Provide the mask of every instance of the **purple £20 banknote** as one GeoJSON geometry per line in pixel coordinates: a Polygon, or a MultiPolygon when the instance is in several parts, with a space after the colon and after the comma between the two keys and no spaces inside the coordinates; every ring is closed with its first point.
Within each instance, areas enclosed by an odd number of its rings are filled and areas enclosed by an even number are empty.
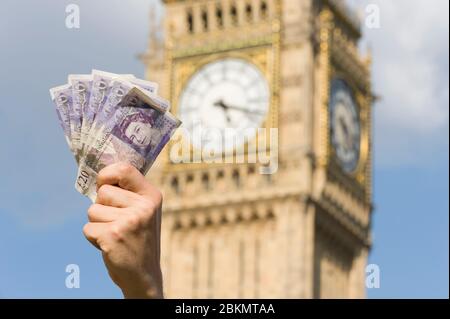
{"type": "Polygon", "coordinates": [[[66,84],[50,89],[51,98],[54,104],[55,104],[57,116],[64,133],[65,138],[68,144],[70,149],[75,155],[75,151],[73,149],[71,137],[71,132],[70,111],[72,107],[72,88],[70,84],[66,84]]]}
{"type": "Polygon", "coordinates": [[[97,116],[96,121],[98,125],[90,147],[85,152],[83,159],[80,164],[75,186],[78,191],[87,196],[94,202],[96,198],[96,180],[98,172],[103,168],[114,163],[124,161],[129,163],[136,167],[142,174],[146,174],[150,167],[181,123],[178,119],[168,112],[165,106],[168,102],[123,79],[115,79],[112,84],[112,90],[101,113],[103,117],[97,116]],[[120,91],[118,95],[114,91],[120,91]]]}

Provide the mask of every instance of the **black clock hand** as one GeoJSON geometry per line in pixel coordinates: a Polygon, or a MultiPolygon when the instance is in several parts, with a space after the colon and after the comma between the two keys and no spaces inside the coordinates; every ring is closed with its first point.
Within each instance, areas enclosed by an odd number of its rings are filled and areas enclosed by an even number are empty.
{"type": "Polygon", "coordinates": [[[261,112],[256,111],[248,110],[247,109],[234,106],[231,106],[224,103],[223,100],[221,100],[217,102],[213,105],[226,109],[227,110],[234,110],[249,114],[254,114],[254,113],[262,115],[264,114],[261,112]]]}
{"type": "Polygon", "coordinates": [[[215,101],[214,106],[215,106],[219,107],[225,110],[227,110],[229,107],[222,101],[224,100],[220,100],[216,102],[215,101]]]}
{"type": "Polygon", "coordinates": [[[232,106],[228,106],[228,109],[230,109],[238,111],[245,113],[258,113],[260,112],[256,112],[242,108],[232,106]]]}
{"type": "Polygon", "coordinates": [[[351,138],[347,125],[343,119],[344,118],[340,117],[339,120],[341,126],[344,134],[345,146],[346,150],[350,150],[351,148],[351,138]]]}
{"type": "Polygon", "coordinates": [[[214,106],[221,107],[224,111],[227,121],[228,124],[231,124],[231,118],[228,112],[229,107],[222,101],[224,100],[221,100],[214,103],[214,106]]]}

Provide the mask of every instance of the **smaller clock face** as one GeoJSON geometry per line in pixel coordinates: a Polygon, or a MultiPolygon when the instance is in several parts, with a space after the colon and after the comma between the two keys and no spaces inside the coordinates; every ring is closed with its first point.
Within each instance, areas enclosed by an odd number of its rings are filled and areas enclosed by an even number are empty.
{"type": "Polygon", "coordinates": [[[237,146],[234,142],[235,138],[244,134],[249,139],[253,137],[248,135],[246,129],[255,129],[261,127],[266,117],[269,107],[270,92],[268,84],[264,76],[256,66],[243,60],[234,58],[227,58],[206,65],[193,75],[186,85],[180,97],[179,108],[179,114],[184,124],[191,136],[191,141],[195,147],[201,149],[207,147],[218,152],[231,150],[237,146]],[[196,132],[204,130],[203,135],[196,132]]]}
{"type": "Polygon", "coordinates": [[[355,171],[359,162],[360,154],[360,145],[361,135],[360,124],[357,106],[356,106],[352,92],[346,82],[337,78],[332,83],[331,90],[330,107],[331,141],[339,161],[344,170],[348,173],[355,171]]]}

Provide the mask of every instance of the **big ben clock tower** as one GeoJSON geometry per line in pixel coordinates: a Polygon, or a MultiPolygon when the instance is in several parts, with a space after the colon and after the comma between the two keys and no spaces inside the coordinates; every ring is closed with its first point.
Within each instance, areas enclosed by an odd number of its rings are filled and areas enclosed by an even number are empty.
{"type": "Polygon", "coordinates": [[[179,144],[188,141],[190,161],[173,161],[174,142],[169,145],[149,177],[164,192],[162,261],[166,297],[200,298],[365,298],[365,268],[370,247],[370,224],[372,208],[371,182],[371,108],[370,57],[361,56],[357,48],[361,35],[359,22],[341,0],[165,0],[164,39],[156,37],[156,26],[152,26],[149,50],[142,55],[148,78],[161,84],[161,94],[171,100],[173,110],[184,122],[179,144]],[[259,136],[247,136],[243,143],[224,143],[220,135],[195,134],[200,127],[220,132],[232,127],[235,140],[245,134],[247,128],[260,128],[276,132],[276,147],[269,143],[263,152],[277,153],[275,170],[264,170],[267,163],[248,161],[247,151],[259,136]],[[206,161],[194,155],[201,154],[206,144],[223,161],[206,161]],[[241,154],[244,161],[226,161],[227,157],[241,154]]]}

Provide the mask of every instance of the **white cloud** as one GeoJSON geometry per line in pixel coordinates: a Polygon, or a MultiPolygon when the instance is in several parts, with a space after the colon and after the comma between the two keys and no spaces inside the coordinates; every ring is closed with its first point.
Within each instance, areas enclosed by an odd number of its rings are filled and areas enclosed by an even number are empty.
{"type": "Polygon", "coordinates": [[[383,98],[375,107],[376,126],[375,124],[376,157],[377,163],[383,165],[416,165],[429,164],[433,157],[426,156],[446,149],[448,154],[449,85],[448,72],[449,1],[444,0],[380,0],[348,1],[358,8],[371,3],[379,5],[381,17],[381,29],[363,29],[366,41],[373,48],[374,62],[374,81],[375,91],[383,98]]]}

